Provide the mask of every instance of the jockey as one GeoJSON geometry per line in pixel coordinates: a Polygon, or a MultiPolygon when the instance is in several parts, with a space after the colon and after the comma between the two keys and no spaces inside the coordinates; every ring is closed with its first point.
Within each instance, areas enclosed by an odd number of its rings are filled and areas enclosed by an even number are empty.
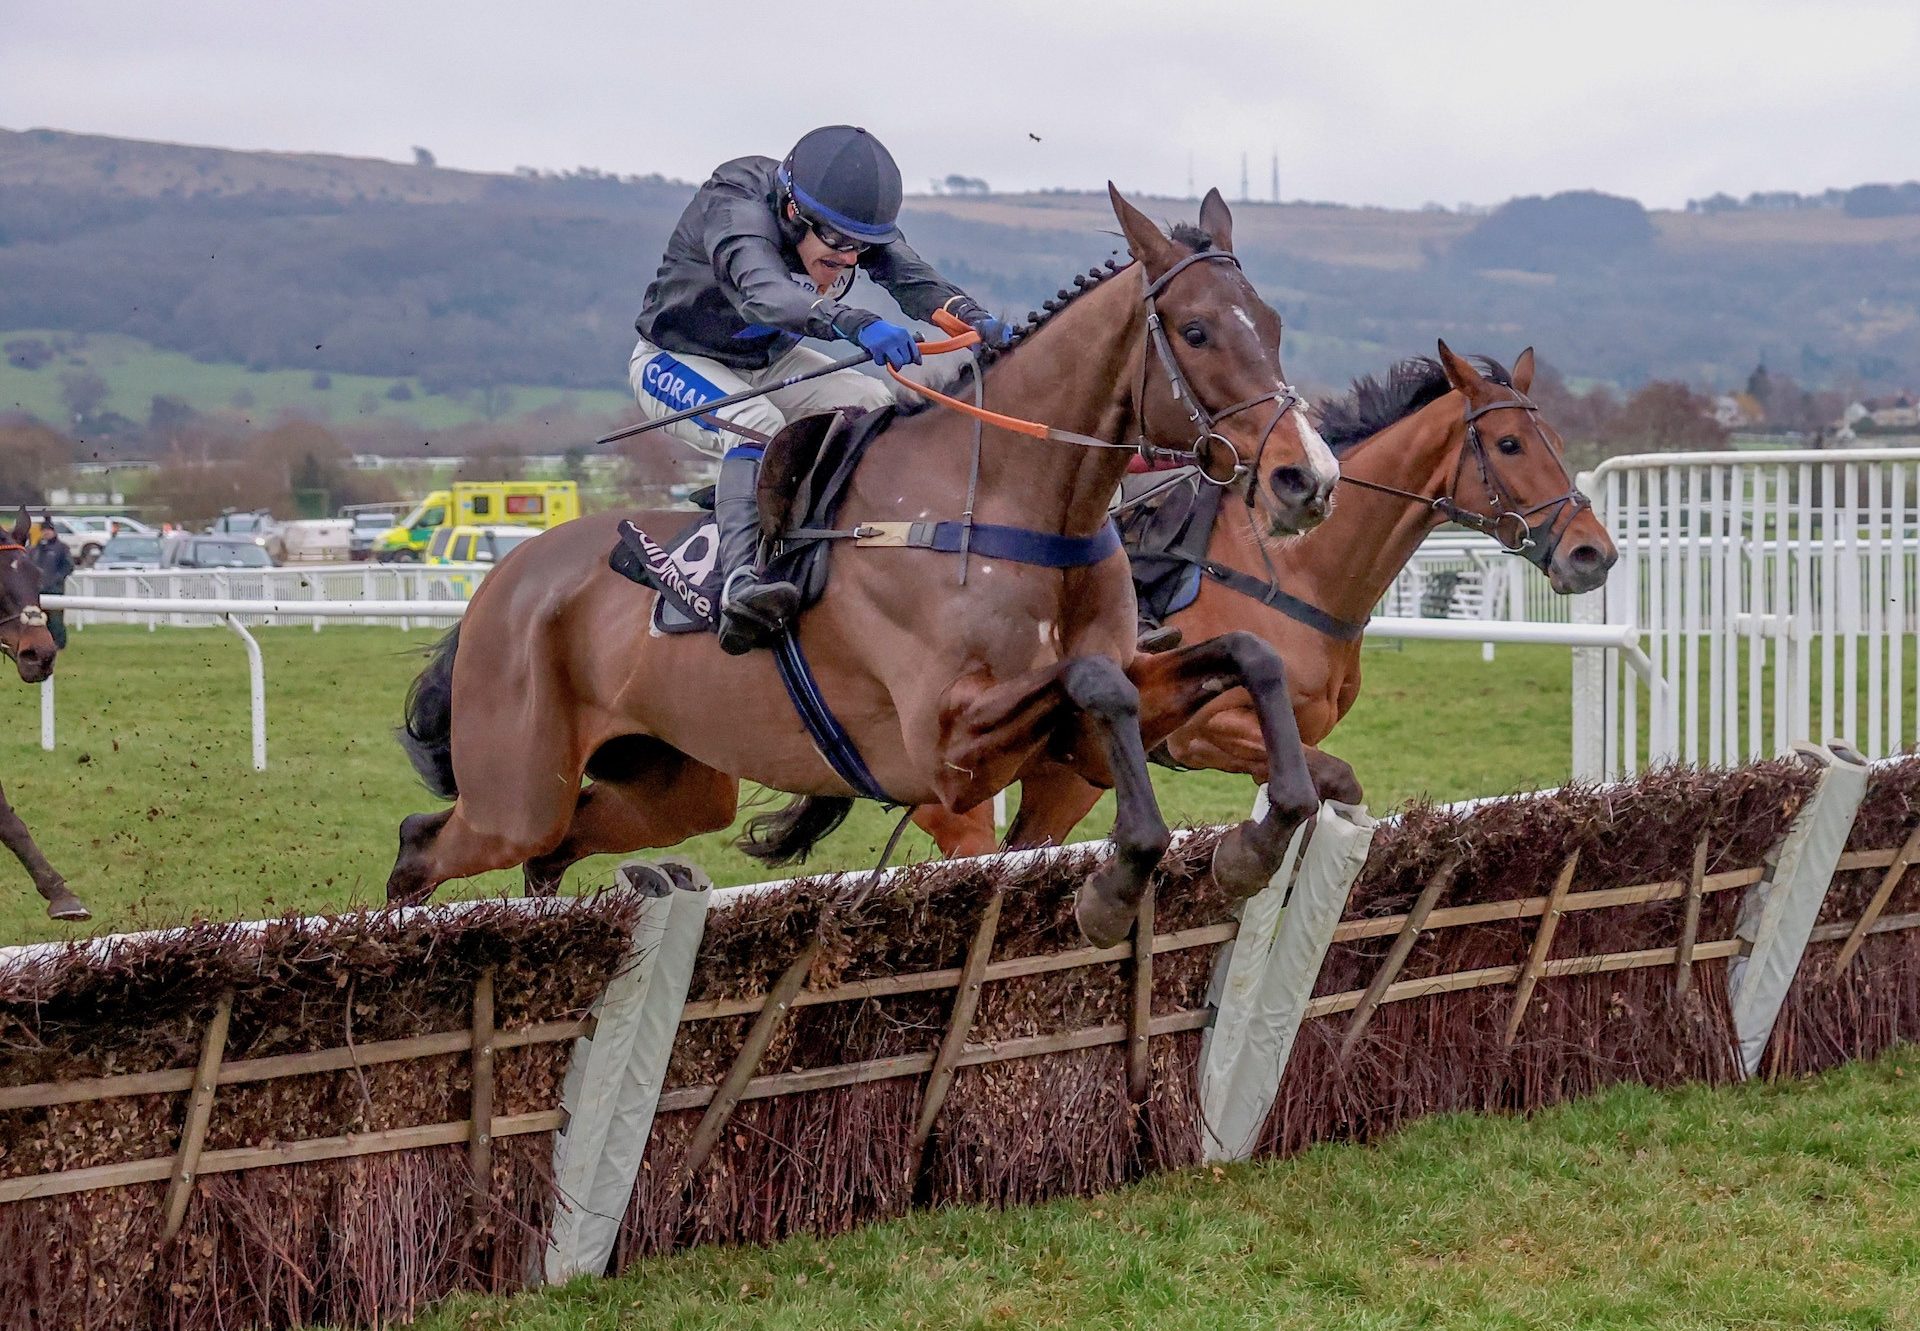
{"type": "MultiPolygon", "coordinates": [[[[782,162],[750,155],[720,165],[682,213],[635,325],[640,337],[630,359],[630,379],[642,414],[655,418],[821,367],[830,359],[801,343],[803,337],[854,342],[879,366],[906,367],[922,359],[910,330],[841,300],[859,268],[888,290],[911,318],[924,319],[942,308],[980,332],[985,345],[1005,346],[1012,330],[946,280],[907,245],[895,224],[902,200],[901,174],[887,150],[864,129],[839,124],[806,133],[782,162]]],[[[763,445],[793,417],[842,407],[879,408],[895,401],[887,381],[850,368],[665,427],[674,437],[721,462],[714,503],[720,564],[724,571],[719,641],[724,651],[739,655],[777,635],[798,606],[798,591],[791,583],[763,581],[758,572],[757,480],[763,445]]]]}

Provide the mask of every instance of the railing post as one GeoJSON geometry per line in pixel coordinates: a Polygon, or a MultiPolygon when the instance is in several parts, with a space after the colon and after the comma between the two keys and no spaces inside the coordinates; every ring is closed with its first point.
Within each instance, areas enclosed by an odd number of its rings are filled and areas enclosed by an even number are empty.
{"type": "Polygon", "coordinates": [[[676,858],[622,865],[615,875],[621,884],[647,892],[625,961],[593,1007],[594,1032],[577,1040],[563,1086],[561,1105],[569,1119],[554,1137],[553,1169],[557,1199],[541,1270],[548,1283],[561,1283],[579,1274],[605,1271],[638,1176],[704,929],[712,883],[699,868],[676,858]],[[668,887],[669,876],[686,887],[668,887]]]}
{"type": "MultiPolygon", "coordinates": [[[[1610,720],[1605,648],[1575,648],[1572,652],[1572,777],[1578,781],[1601,781],[1613,774],[1606,772],[1604,737],[1610,720]]],[[[1569,618],[1572,624],[1600,624],[1606,622],[1605,588],[1572,597],[1569,618]]],[[[1593,494],[1594,474],[1582,473],[1575,483],[1583,493],[1593,494]]],[[[1604,524],[1608,516],[1604,509],[1606,496],[1595,494],[1596,514],[1604,524]]]]}
{"type": "Polygon", "coordinates": [[[55,749],[55,703],[55,685],[54,678],[50,676],[40,684],[40,742],[42,750],[50,752],[55,749]]]}
{"type": "Polygon", "coordinates": [[[1735,935],[1745,943],[1745,952],[1729,961],[1727,985],[1742,1072],[1749,1078],[1757,1073],[1780,1010],[1797,971],[1865,791],[1870,769],[1866,761],[1842,740],[1832,740],[1825,746],[1800,745],[1796,752],[1822,769],[1818,782],[1771,858],[1768,875],[1749,890],[1741,906],[1735,935]]]}
{"type": "MultiPolygon", "coordinates": [[[[1250,1158],[1268,1117],[1325,956],[1353,885],[1364,865],[1377,824],[1362,807],[1329,802],[1323,803],[1304,854],[1299,850],[1306,828],[1297,833],[1271,885],[1242,904],[1239,933],[1221,952],[1208,1000],[1217,1015],[1203,1036],[1198,1079],[1203,1154],[1209,1162],[1250,1158]]],[[[1258,818],[1265,800],[1264,788],[1254,812],[1258,818]]]]}

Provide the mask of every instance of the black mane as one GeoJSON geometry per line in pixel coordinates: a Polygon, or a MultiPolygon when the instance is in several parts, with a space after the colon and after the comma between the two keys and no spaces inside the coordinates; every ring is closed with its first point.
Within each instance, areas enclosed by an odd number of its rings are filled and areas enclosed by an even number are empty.
{"type": "MultiPolygon", "coordinates": [[[[1428,357],[1412,357],[1394,364],[1383,381],[1371,375],[1354,380],[1350,394],[1319,404],[1319,431],[1329,446],[1337,452],[1353,446],[1444,396],[1452,387],[1439,360],[1428,357]]],[[[1486,377],[1499,385],[1512,387],[1508,369],[1487,356],[1469,357],[1486,377]]]]}

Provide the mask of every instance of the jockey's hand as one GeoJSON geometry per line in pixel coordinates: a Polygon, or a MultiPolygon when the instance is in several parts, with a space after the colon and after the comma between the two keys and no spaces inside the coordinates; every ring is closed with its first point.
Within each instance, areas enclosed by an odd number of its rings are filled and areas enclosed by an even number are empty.
{"type": "Polygon", "coordinates": [[[951,299],[945,306],[946,311],[979,333],[982,346],[1000,351],[1011,345],[1014,335],[1013,327],[992,314],[969,297],[962,295],[951,299]]]}
{"type": "Polygon", "coordinates": [[[906,328],[876,317],[870,322],[864,324],[855,332],[853,340],[869,353],[874,363],[896,369],[920,363],[922,359],[920,348],[912,333],[906,328]]]}

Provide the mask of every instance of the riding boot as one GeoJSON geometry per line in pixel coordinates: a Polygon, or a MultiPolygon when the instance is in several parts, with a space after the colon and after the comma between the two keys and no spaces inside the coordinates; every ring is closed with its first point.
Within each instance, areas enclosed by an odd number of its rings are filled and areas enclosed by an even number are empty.
{"type": "Polygon", "coordinates": [[[1144,655],[1161,653],[1176,648],[1182,643],[1184,636],[1183,631],[1177,627],[1162,625],[1142,609],[1137,615],[1136,634],[1136,653],[1144,655]]]}
{"type": "Polygon", "coordinates": [[[718,638],[723,651],[736,656],[775,641],[798,608],[799,591],[791,582],[763,580],[757,567],[760,543],[757,491],[760,458],[737,450],[724,457],[716,486],[714,504],[719,563],[724,572],[718,638]]]}

